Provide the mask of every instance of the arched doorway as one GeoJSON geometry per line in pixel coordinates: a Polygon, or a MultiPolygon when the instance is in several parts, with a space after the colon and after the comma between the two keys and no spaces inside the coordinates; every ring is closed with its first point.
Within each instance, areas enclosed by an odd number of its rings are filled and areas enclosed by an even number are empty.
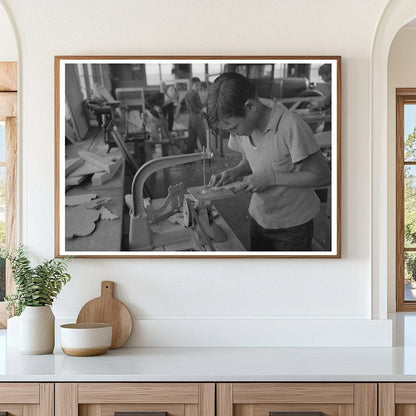
{"type": "Polygon", "coordinates": [[[371,191],[372,209],[372,228],[371,245],[372,263],[372,316],[376,319],[386,319],[388,310],[386,299],[394,291],[395,284],[391,282],[392,272],[395,268],[395,229],[394,225],[395,221],[395,173],[392,164],[388,131],[389,108],[388,103],[388,60],[390,48],[394,38],[401,27],[416,18],[416,5],[414,0],[399,0],[389,3],[380,19],[373,43],[371,59],[371,83],[370,87],[371,101],[371,125],[372,147],[371,153],[372,183],[371,191]]]}

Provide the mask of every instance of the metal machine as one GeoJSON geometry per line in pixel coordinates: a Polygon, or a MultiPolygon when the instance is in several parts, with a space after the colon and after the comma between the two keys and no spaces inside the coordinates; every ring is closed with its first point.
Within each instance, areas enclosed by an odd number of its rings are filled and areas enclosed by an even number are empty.
{"type": "MultiPolygon", "coordinates": [[[[191,162],[204,161],[213,158],[213,153],[209,150],[204,150],[199,153],[163,157],[151,160],[145,163],[137,172],[134,177],[132,185],[132,206],[130,211],[129,250],[146,251],[154,250],[154,248],[193,240],[195,237],[195,230],[191,227],[187,227],[177,230],[162,232],[157,232],[152,229],[151,223],[154,219],[154,213],[149,213],[145,206],[143,190],[146,180],[151,174],[159,170],[191,162]]],[[[185,210],[191,219],[188,225],[195,225],[209,249],[213,249],[208,231],[204,226],[209,218],[209,206],[202,206],[200,212],[197,212],[187,199],[185,199],[185,210]]]]}

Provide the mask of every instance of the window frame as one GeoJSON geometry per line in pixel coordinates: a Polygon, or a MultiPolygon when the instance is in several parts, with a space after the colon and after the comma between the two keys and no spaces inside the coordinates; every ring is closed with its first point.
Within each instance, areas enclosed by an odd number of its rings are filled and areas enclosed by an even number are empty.
{"type": "Polygon", "coordinates": [[[416,166],[416,162],[406,162],[404,156],[404,109],[406,104],[416,104],[416,88],[397,88],[396,91],[396,310],[399,312],[416,311],[416,300],[413,301],[405,300],[404,287],[405,263],[404,261],[406,252],[412,252],[416,253],[416,248],[405,248],[404,243],[405,208],[404,193],[405,189],[404,182],[404,174],[405,166],[416,166]]]}
{"type": "MultiPolygon", "coordinates": [[[[0,62],[0,121],[5,121],[6,131],[6,156],[5,154],[6,162],[6,248],[10,250],[16,247],[17,243],[17,158],[17,62],[0,62]]],[[[15,292],[15,286],[9,263],[7,261],[6,268],[6,295],[15,292]]],[[[6,302],[0,302],[0,327],[5,328],[7,324],[7,319],[10,314],[5,311],[6,302]]]]}

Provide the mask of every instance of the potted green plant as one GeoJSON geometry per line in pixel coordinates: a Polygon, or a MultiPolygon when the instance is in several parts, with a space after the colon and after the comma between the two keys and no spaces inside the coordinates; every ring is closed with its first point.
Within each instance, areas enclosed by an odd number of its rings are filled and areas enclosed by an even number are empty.
{"type": "Polygon", "coordinates": [[[14,314],[19,316],[19,351],[28,354],[44,354],[51,353],[54,348],[54,341],[55,319],[51,307],[53,302],[63,287],[70,279],[68,271],[68,258],[46,260],[36,266],[32,266],[23,246],[19,246],[16,250],[2,254],[10,261],[11,268],[16,286],[16,292],[5,297],[9,310],[14,310],[14,314]]]}

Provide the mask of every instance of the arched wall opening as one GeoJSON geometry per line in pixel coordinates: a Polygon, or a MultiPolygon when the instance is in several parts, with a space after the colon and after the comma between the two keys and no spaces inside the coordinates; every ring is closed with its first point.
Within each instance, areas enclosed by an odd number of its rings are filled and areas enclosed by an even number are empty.
{"type": "MultiPolygon", "coordinates": [[[[388,159],[387,163],[388,193],[388,250],[389,254],[388,273],[388,311],[393,313],[396,309],[396,280],[395,276],[397,267],[394,254],[396,251],[396,226],[395,209],[396,187],[395,174],[397,157],[396,152],[396,118],[396,88],[416,88],[416,54],[413,52],[416,41],[416,19],[401,28],[396,34],[392,42],[389,53],[388,62],[387,111],[388,115],[387,126],[387,135],[388,139],[387,148],[388,159]]],[[[413,295],[413,291],[409,288],[405,289],[406,299],[410,299],[413,295]]]]}
{"type": "Polygon", "coordinates": [[[18,61],[18,46],[14,28],[11,20],[4,3],[0,0],[0,37],[1,41],[0,46],[0,61],[18,61]]]}
{"type": "Polygon", "coordinates": [[[371,203],[372,219],[371,257],[372,261],[372,316],[376,319],[384,319],[388,313],[395,312],[395,217],[396,213],[395,204],[395,134],[394,130],[395,116],[394,91],[396,87],[389,81],[389,54],[395,38],[399,31],[416,17],[416,5],[413,0],[396,0],[388,4],[380,20],[374,39],[371,60],[371,133],[372,145],[371,149],[372,193],[371,203]]]}

